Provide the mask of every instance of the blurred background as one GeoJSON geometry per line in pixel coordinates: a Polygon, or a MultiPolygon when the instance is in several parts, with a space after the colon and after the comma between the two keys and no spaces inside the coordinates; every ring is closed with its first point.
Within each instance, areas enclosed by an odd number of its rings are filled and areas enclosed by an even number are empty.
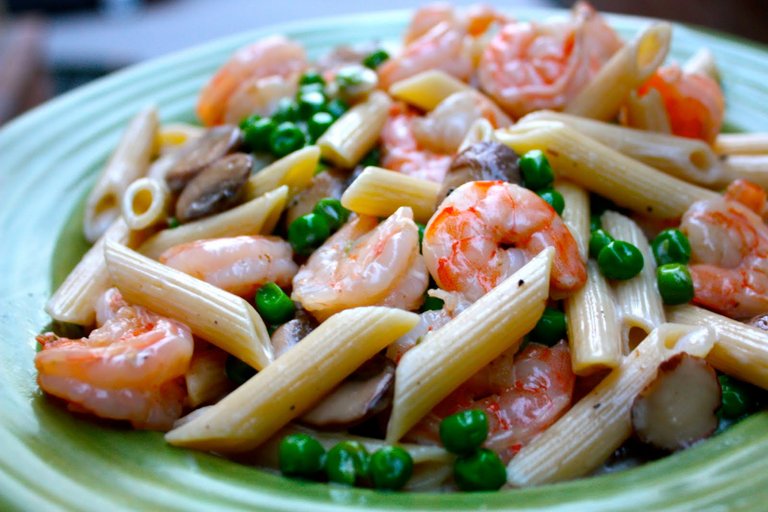
{"type": "MultiPolygon", "coordinates": [[[[285,0],[278,2],[241,0],[0,0],[0,124],[47,99],[125,66],[231,34],[271,24],[299,19],[376,10],[411,8],[422,3],[411,0],[336,0],[330,3],[311,0],[285,0]]],[[[700,25],[768,44],[768,0],[592,0],[599,10],[659,17],[700,25]]],[[[573,0],[486,0],[488,2],[513,11],[515,7],[569,7],[573,0]]],[[[451,2],[459,6],[476,0],[451,2]]]]}

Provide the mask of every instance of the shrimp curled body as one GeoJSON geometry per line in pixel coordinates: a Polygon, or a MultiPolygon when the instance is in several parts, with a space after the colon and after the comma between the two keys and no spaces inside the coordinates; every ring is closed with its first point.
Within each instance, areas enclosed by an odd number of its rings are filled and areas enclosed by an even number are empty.
{"type": "Polygon", "coordinates": [[[466,183],[458,188],[445,199],[426,227],[422,248],[427,267],[441,289],[462,292],[469,301],[477,300],[521,267],[546,247],[555,247],[555,254],[550,281],[551,295],[561,298],[579,289],[586,281],[586,266],[579,254],[577,243],[565,224],[548,203],[529,190],[503,181],[480,181],[466,183]]]}
{"type": "Polygon", "coordinates": [[[138,306],[128,306],[114,289],[107,292],[108,307],[100,306],[101,310],[113,308],[103,325],[91,332],[89,337],[80,339],[60,338],[50,332],[36,338],[43,348],[35,357],[39,385],[45,392],[67,400],[71,409],[88,412],[103,418],[129,420],[135,428],[167,430],[181,415],[186,392],[180,378],[188,370],[193,348],[193,338],[187,326],[138,306]]]}

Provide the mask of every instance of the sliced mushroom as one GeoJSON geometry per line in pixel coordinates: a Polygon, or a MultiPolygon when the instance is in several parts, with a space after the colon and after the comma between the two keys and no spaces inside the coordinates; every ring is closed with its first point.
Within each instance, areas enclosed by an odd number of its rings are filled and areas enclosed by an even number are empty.
{"type": "Polygon", "coordinates": [[[715,370],[703,359],[681,352],[659,365],[656,378],[636,398],[631,411],[632,422],[635,432],[641,441],[669,451],[683,449],[715,432],[718,422],[715,412],[721,403],[721,390],[715,370]]]}
{"type": "Polygon", "coordinates": [[[241,132],[237,126],[224,125],[209,129],[199,138],[183,146],[175,156],[175,164],[166,172],[165,177],[170,189],[175,192],[181,191],[186,185],[191,180],[206,167],[216,160],[237,149],[241,142],[241,132]]]}
{"type": "Polygon", "coordinates": [[[377,355],[362,366],[338,386],[330,395],[300,418],[301,422],[317,428],[330,429],[345,429],[361,423],[390,406],[391,402],[394,382],[395,366],[390,360],[381,355],[377,355]]]}
{"type": "Polygon", "coordinates": [[[183,190],[176,203],[175,214],[179,221],[185,222],[216,213],[228,209],[239,201],[243,187],[250,175],[253,163],[253,159],[250,155],[242,153],[234,153],[212,163],[190,181],[183,190]]]}
{"type": "Polygon", "coordinates": [[[297,309],[296,315],[294,319],[282,325],[272,334],[271,341],[274,357],[277,358],[297,344],[317,327],[317,321],[303,309],[297,309]]]}
{"type": "Polygon", "coordinates": [[[750,320],[749,319],[748,325],[755,327],[764,331],[768,331],[768,314],[759,315],[754,317],[750,320]]]}
{"type": "Polygon", "coordinates": [[[318,201],[324,198],[329,197],[339,199],[346,187],[346,175],[334,169],[330,169],[314,176],[309,187],[294,196],[288,206],[286,213],[286,224],[289,225],[292,221],[301,216],[311,212],[318,201]]]}
{"type": "Polygon", "coordinates": [[[515,184],[521,184],[521,176],[518,164],[519,157],[514,151],[505,145],[494,141],[487,141],[473,144],[454,157],[450,169],[443,182],[443,188],[438,196],[441,201],[454,189],[463,184],[471,181],[500,180],[515,184]]]}

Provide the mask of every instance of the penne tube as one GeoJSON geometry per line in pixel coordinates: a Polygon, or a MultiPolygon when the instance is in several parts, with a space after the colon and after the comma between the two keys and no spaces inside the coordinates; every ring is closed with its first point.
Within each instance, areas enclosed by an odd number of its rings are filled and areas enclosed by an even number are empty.
{"type": "Polygon", "coordinates": [[[632,220],[616,212],[606,211],[601,218],[603,228],[616,239],[628,242],[637,247],[643,257],[644,263],[643,268],[639,274],[633,278],[627,280],[614,282],[613,287],[620,317],[621,335],[624,347],[624,353],[629,353],[633,347],[643,339],[654,329],[665,322],[664,306],[656,285],[656,263],[646,238],[639,226],[632,220]]]}
{"type": "Polygon", "coordinates": [[[713,53],[707,48],[701,48],[684,63],[683,70],[688,73],[698,73],[706,75],[718,82],[720,82],[720,77],[715,58],[713,53]]]}
{"type": "Polygon", "coordinates": [[[551,483],[587,475],[599,467],[632,434],[631,408],[637,395],[655,378],[659,364],[680,352],[686,352],[694,356],[705,357],[713,347],[714,335],[710,329],[676,324],[664,324],[655,330],[586,396],[579,401],[557,421],[520,450],[507,467],[508,486],[521,487],[551,483]]]}
{"type": "Polygon", "coordinates": [[[158,131],[156,144],[160,155],[164,155],[177,149],[181,146],[188,142],[196,139],[203,135],[205,128],[187,123],[171,123],[166,125],[162,125],[158,131]]]}
{"type": "Polygon", "coordinates": [[[680,179],[708,187],[719,188],[728,184],[731,178],[710,146],[701,140],[681,137],[624,127],[617,125],[550,111],[538,111],[523,117],[518,123],[534,121],[555,121],[560,122],[589,137],[623,154],[680,179]]]}
{"type": "Polygon", "coordinates": [[[343,168],[351,169],[361,160],[363,156],[375,146],[379,138],[380,133],[389,114],[389,109],[392,102],[388,95],[380,91],[372,92],[366,101],[356,105],[340,117],[320,138],[317,143],[320,148],[322,157],[343,168]]]}
{"type": "Polygon", "coordinates": [[[362,307],[343,311],[332,316],[309,334],[299,343],[215,405],[194,418],[166,434],[166,440],[173,445],[223,452],[240,452],[252,450],[267,440],[290,421],[309,409],[364,362],[411,329],[418,321],[418,315],[398,309],[379,307],[362,307]]]}
{"type": "Polygon", "coordinates": [[[468,89],[468,85],[445,72],[440,70],[433,69],[421,72],[413,76],[397,82],[391,85],[388,92],[394,98],[405,102],[426,111],[431,111],[441,102],[450,95],[468,89]]]}
{"type": "Polygon", "coordinates": [[[226,352],[206,343],[196,343],[189,367],[184,376],[187,392],[187,402],[189,406],[196,408],[203,404],[215,402],[232,390],[233,384],[226,374],[226,361],[229,356],[226,352]]]}
{"type": "Polygon", "coordinates": [[[568,339],[571,352],[571,362],[574,373],[580,376],[587,376],[605,369],[617,368],[623,359],[623,347],[619,317],[614,296],[606,280],[600,272],[594,260],[588,260],[587,265],[587,282],[583,287],[565,300],[564,307],[567,321],[568,339]]]}
{"type": "Polygon", "coordinates": [[[442,327],[430,333],[418,344],[403,355],[396,369],[394,399],[386,436],[387,443],[395,443],[436,405],[464,382],[506,350],[519,346],[523,336],[535,326],[542,314],[549,294],[549,280],[554,249],[548,247],[532,260],[442,327]]]}
{"type": "Polygon", "coordinates": [[[733,133],[729,134],[719,134],[714,143],[713,148],[716,153],[722,155],[768,155],[768,133],[733,133]]]}
{"type": "Polygon", "coordinates": [[[99,297],[113,285],[108,272],[104,258],[104,247],[106,240],[132,247],[137,247],[146,236],[146,232],[132,231],[122,218],[118,218],[92,247],[87,252],[48,301],[45,307],[46,312],[56,321],[86,326],[94,325],[95,317],[95,305],[99,297]]]}
{"type": "Polygon", "coordinates": [[[434,213],[437,205],[437,200],[441,187],[439,183],[376,167],[367,167],[352,183],[345,191],[341,198],[341,202],[344,207],[359,214],[381,217],[387,217],[395,212],[400,206],[407,206],[413,209],[415,221],[422,223],[426,223],[434,213]]]}
{"type": "Polygon", "coordinates": [[[165,221],[169,213],[169,208],[171,201],[171,195],[169,189],[164,181],[147,177],[142,177],[130,184],[122,198],[121,207],[123,218],[128,226],[134,230],[141,230],[155,225],[165,221]]]}
{"type": "Polygon", "coordinates": [[[148,239],[139,247],[138,251],[148,257],[156,259],[166,250],[176,245],[201,239],[249,235],[261,233],[271,233],[277,223],[288,200],[288,186],[282,186],[274,190],[234,208],[216,215],[187,223],[175,228],[171,228],[160,231],[148,239]]]}
{"type": "Polygon", "coordinates": [[[639,96],[636,91],[632,91],[627,97],[624,107],[622,122],[628,126],[641,130],[666,134],[670,134],[672,130],[668,114],[660,93],[656,89],[651,89],[642,96],[639,96]]]}
{"type": "Polygon", "coordinates": [[[633,41],[623,46],[604,64],[592,79],[566,106],[565,111],[571,114],[608,121],[616,117],[627,95],[645,82],[663,62],[669,50],[672,28],[671,23],[659,22],[644,28],[633,41]]]}
{"type": "Polygon", "coordinates": [[[768,190],[768,153],[761,155],[735,155],[727,156],[723,163],[730,174],[732,179],[745,179],[757,184],[768,190]]]}
{"type": "Polygon", "coordinates": [[[316,146],[308,146],[291,153],[260,170],[250,177],[246,185],[245,192],[246,198],[253,199],[284,185],[289,186],[289,196],[293,196],[299,191],[309,186],[317,168],[320,158],[320,149],[316,146]]]}
{"type": "Polygon", "coordinates": [[[473,122],[459,147],[457,153],[460,153],[470,146],[480,142],[494,141],[494,127],[486,118],[479,118],[473,122]]]}
{"type": "Polygon", "coordinates": [[[628,157],[562,123],[546,121],[533,121],[496,131],[496,138],[521,154],[533,149],[543,149],[558,177],[568,179],[591,191],[607,197],[617,204],[650,217],[666,219],[679,217],[696,201],[720,197],[715,192],[684,182],[628,157]]]}
{"type": "Polygon", "coordinates": [[[128,302],[142,306],[186,324],[195,335],[213,344],[259,370],[265,368],[273,359],[270,339],[262,319],[249,303],[243,299],[194,277],[150,259],[130,249],[108,240],[103,247],[107,267],[114,283],[128,302]]]}
{"type": "Polygon", "coordinates": [[[108,228],[120,216],[121,199],[126,189],[133,181],[146,174],[155,149],[158,126],[157,113],[153,107],[140,112],[132,119],[122,136],[114,152],[98,178],[86,201],[84,220],[84,235],[89,242],[95,243],[108,228]]]}
{"type": "Polygon", "coordinates": [[[716,337],[715,345],[707,358],[708,362],[718,370],[768,390],[768,332],[693,305],[682,305],[667,308],[667,315],[671,321],[698,326],[708,326],[714,330],[716,337]]]}
{"type": "Polygon", "coordinates": [[[583,261],[587,261],[588,257],[588,247],[590,235],[590,214],[589,195],[584,189],[569,182],[561,181],[555,184],[555,188],[563,197],[565,206],[561,217],[573,235],[579,247],[579,253],[583,261]]]}

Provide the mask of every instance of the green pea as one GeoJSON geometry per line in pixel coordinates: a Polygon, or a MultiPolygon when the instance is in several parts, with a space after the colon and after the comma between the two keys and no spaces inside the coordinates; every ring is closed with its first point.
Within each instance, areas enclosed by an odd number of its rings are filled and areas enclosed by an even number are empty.
{"type": "Polygon", "coordinates": [[[326,103],[326,98],[321,92],[315,91],[310,91],[301,94],[298,100],[298,108],[299,118],[302,120],[308,120],[314,115],[324,110],[326,103]]]}
{"type": "Polygon", "coordinates": [[[335,80],[340,89],[350,88],[362,84],[365,79],[365,73],[371,73],[364,68],[356,65],[351,65],[340,68],[335,75],[335,80]]]}
{"type": "Polygon", "coordinates": [[[181,224],[179,220],[175,216],[171,216],[166,219],[167,226],[169,229],[173,229],[179,227],[181,224]]]}
{"type": "Polygon", "coordinates": [[[722,401],[719,413],[723,418],[730,419],[736,419],[741,417],[750,412],[754,407],[754,402],[750,388],[745,384],[727,375],[720,375],[718,378],[721,388],[722,393],[721,398],[722,401]]]}
{"type": "Polygon", "coordinates": [[[524,154],[519,160],[518,164],[523,177],[524,186],[532,190],[537,190],[550,187],[554,180],[554,173],[544,153],[540,150],[531,150],[524,154]]]}
{"type": "Polygon", "coordinates": [[[311,140],[315,141],[321,137],[335,121],[334,117],[330,114],[326,112],[317,112],[310,118],[307,124],[308,132],[311,140]]]}
{"type": "Polygon", "coordinates": [[[302,86],[313,84],[325,85],[325,81],[323,77],[319,72],[315,71],[307,71],[300,77],[299,81],[299,85],[302,86]]]}
{"type": "Polygon", "coordinates": [[[307,255],[324,242],[330,235],[330,227],[325,216],[314,213],[310,213],[296,219],[289,225],[288,232],[288,240],[295,252],[301,255],[307,255]]]}
{"type": "Polygon", "coordinates": [[[253,114],[242,119],[238,125],[241,130],[245,129],[247,125],[257,121],[263,117],[257,114],[253,114]]]}
{"type": "Polygon", "coordinates": [[[530,338],[537,342],[551,347],[561,340],[566,338],[567,334],[567,323],[565,314],[561,311],[557,309],[546,307],[542,315],[534,328],[530,333],[530,338]]]}
{"type": "Polygon", "coordinates": [[[658,267],[656,272],[657,282],[657,287],[665,305],[674,305],[688,303],[694,298],[694,290],[692,278],[686,265],[678,263],[668,263],[658,267]]]}
{"type": "Polygon", "coordinates": [[[416,223],[417,228],[418,230],[419,244],[420,248],[423,241],[424,233],[425,229],[425,225],[420,223],[416,223]]]}
{"type": "Polygon", "coordinates": [[[298,120],[298,106],[295,101],[289,98],[283,98],[278,101],[276,109],[272,117],[276,123],[280,123],[288,121],[294,122],[298,120]]]}
{"type": "Polygon", "coordinates": [[[352,486],[363,483],[368,480],[370,460],[370,456],[364,446],[360,443],[356,441],[342,441],[331,448],[328,452],[326,460],[326,473],[330,481],[352,486]]]}
{"type": "Polygon", "coordinates": [[[270,149],[270,137],[278,125],[270,118],[260,118],[246,124],[243,130],[243,137],[246,145],[253,151],[266,151],[270,149]]]}
{"type": "Polygon", "coordinates": [[[686,236],[679,229],[665,229],[654,238],[651,245],[654,256],[658,265],[664,265],[670,263],[679,263],[686,264],[690,260],[691,252],[691,246],[686,236]]]}
{"type": "Polygon", "coordinates": [[[327,97],[324,85],[317,83],[311,83],[313,84],[301,85],[297,91],[296,96],[297,102],[301,96],[305,94],[312,93],[318,93],[322,95],[327,101],[327,97]]]}
{"type": "Polygon", "coordinates": [[[295,124],[289,121],[285,121],[278,125],[270,135],[269,140],[269,146],[272,153],[278,157],[282,157],[304,147],[306,140],[305,136],[301,129],[295,124]]]}
{"type": "Polygon", "coordinates": [[[380,49],[373,52],[367,56],[363,59],[362,64],[367,67],[374,70],[380,66],[384,62],[390,58],[389,54],[383,49],[380,49]]]}
{"type": "Polygon", "coordinates": [[[381,148],[378,146],[376,146],[367,153],[361,160],[358,165],[365,167],[372,166],[379,166],[381,161],[381,148]]]}
{"type": "Polygon", "coordinates": [[[334,231],[338,229],[349,219],[350,211],[343,207],[340,201],[334,198],[324,198],[317,202],[313,210],[313,213],[325,216],[328,222],[330,230],[334,231]]]}
{"type": "Polygon", "coordinates": [[[485,412],[481,410],[471,409],[451,415],[442,420],[439,427],[439,432],[442,443],[448,451],[458,454],[467,454],[479,448],[485,440],[488,434],[488,420],[485,412]]]}
{"type": "Polygon", "coordinates": [[[387,446],[376,451],[370,458],[370,478],[375,489],[399,490],[407,483],[413,472],[413,460],[410,454],[402,448],[395,446],[387,446]]]}
{"type": "Polygon", "coordinates": [[[246,363],[235,357],[236,356],[229,355],[225,362],[225,372],[228,379],[238,385],[243,384],[256,374],[256,370],[246,363]]]}
{"type": "Polygon", "coordinates": [[[641,252],[633,245],[627,242],[615,240],[608,244],[599,252],[597,260],[598,266],[602,274],[609,279],[626,280],[636,276],[642,269],[644,265],[644,260],[641,252]]]}
{"type": "Polygon", "coordinates": [[[331,167],[329,164],[321,160],[318,163],[314,172],[314,175],[317,175],[329,170],[331,167]]]}
{"type": "Polygon", "coordinates": [[[606,231],[601,228],[592,231],[590,236],[589,245],[589,252],[590,256],[596,259],[602,249],[610,243],[614,241],[614,238],[606,231]]]}
{"type": "Polygon", "coordinates": [[[496,490],[506,483],[507,476],[504,464],[496,453],[487,449],[480,449],[470,454],[458,457],[454,465],[454,478],[459,488],[465,491],[485,491],[496,490]]]}
{"type": "Polygon", "coordinates": [[[264,285],[258,290],[255,296],[255,305],[257,311],[266,323],[276,325],[282,324],[293,318],[295,311],[295,307],[293,302],[287,294],[276,284],[271,282],[264,285]]]}
{"type": "Polygon", "coordinates": [[[349,105],[344,101],[338,98],[332,100],[326,104],[325,111],[332,115],[336,120],[349,110],[349,105]]]}
{"type": "Polygon", "coordinates": [[[326,454],[322,445],[313,437],[306,434],[300,433],[285,436],[281,441],[279,447],[279,466],[282,473],[287,476],[309,478],[313,478],[317,477],[324,467],[326,454]]]}
{"type": "Polygon", "coordinates": [[[590,231],[594,231],[602,228],[601,217],[601,215],[593,214],[590,217],[590,231]]]}
{"type": "Polygon", "coordinates": [[[548,203],[551,205],[558,215],[562,215],[565,205],[563,196],[556,190],[552,188],[546,188],[537,190],[537,194],[548,203]]]}
{"type": "Polygon", "coordinates": [[[429,311],[434,310],[440,310],[444,307],[444,302],[441,298],[434,297],[427,295],[425,298],[421,308],[421,312],[429,311]]]}

